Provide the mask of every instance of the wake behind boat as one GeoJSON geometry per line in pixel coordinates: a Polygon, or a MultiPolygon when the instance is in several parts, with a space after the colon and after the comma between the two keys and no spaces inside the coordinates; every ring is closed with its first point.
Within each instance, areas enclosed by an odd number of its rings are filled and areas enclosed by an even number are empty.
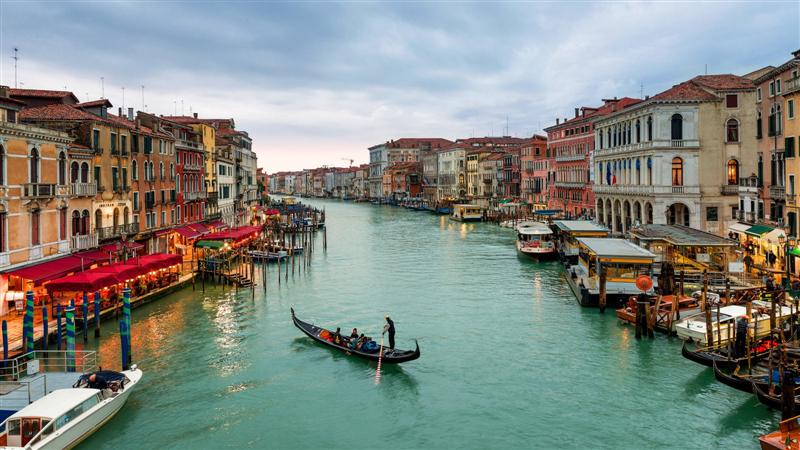
{"type": "MultiPolygon", "coordinates": [[[[314,340],[325,345],[358,357],[374,361],[378,361],[381,353],[381,345],[376,345],[375,351],[364,351],[353,349],[346,345],[338,345],[324,337],[334,334],[329,330],[313,325],[296,318],[293,307],[291,313],[294,325],[314,340]]],[[[415,350],[393,350],[383,345],[382,363],[388,364],[400,363],[414,360],[420,358],[420,350],[417,342],[415,350]]]]}

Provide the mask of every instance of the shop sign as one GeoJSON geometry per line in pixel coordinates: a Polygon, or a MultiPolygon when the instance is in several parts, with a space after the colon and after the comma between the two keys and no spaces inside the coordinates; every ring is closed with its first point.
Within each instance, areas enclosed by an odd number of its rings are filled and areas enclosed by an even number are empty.
{"type": "Polygon", "coordinates": [[[737,261],[735,262],[729,262],[728,267],[728,272],[733,273],[743,273],[745,269],[744,267],[744,263],[742,262],[737,261]]]}

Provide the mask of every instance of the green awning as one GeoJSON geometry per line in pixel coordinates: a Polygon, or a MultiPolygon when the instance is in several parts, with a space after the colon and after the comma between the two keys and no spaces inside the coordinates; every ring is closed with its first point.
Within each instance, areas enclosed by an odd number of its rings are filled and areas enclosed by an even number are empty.
{"type": "Polygon", "coordinates": [[[789,254],[800,257],[800,247],[793,247],[789,250],[789,254]]]}
{"type": "Polygon", "coordinates": [[[770,232],[774,230],[774,228],[769,226],[763,225],[755,225],[746,230],[745,229],[745,233],[756,237],[759,237],[770,232]]]}
{"type": "Polygon", "coordinates": [[[226,244],[222,241],[208,240],[199,240],[195,245],[196,248],[200,248],[219,249],[221,248],[226,244]]]}

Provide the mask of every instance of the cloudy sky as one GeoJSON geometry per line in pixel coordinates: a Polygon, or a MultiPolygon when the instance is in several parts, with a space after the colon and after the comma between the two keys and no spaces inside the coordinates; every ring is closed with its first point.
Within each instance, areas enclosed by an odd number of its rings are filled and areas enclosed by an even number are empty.
{"type": "Polygon", "coordinates": [[[651,95],[703,72],[743,74],[763,66],[781,64],[800,46],[800,2],[669,2],[647,3],[595,2],[528,2],[494,3],[473,2],[335,3],[310,1],[291,4],[255,1],[33,2],[0,1],[0,83],[14,85],[13,47],[19,47],[18,81],[23,88],[71,89],[81,100],[99,98],[103,91],[116,107],[123,105],[162,114],[198,112],[201,117],[234,117],[238,128],[250,132],[261,164],[269,172],[349,163],[343,160],[368,161],[367,147],[397,137],[463,137],[506,134],[528,136],[573,113],[574,107],[596,105],[603,97],[651,95]]]}

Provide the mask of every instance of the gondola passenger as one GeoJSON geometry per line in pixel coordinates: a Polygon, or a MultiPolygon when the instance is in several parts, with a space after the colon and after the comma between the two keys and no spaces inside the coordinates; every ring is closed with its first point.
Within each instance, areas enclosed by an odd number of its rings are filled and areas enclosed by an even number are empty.
{"type": "Polygon", "coordinates": [[[357,328],[353,328],[351,333],[350,338],[352,340],[357,340],[359,336],[357,328]]]}
{"type": "Polygon", "coordinates": [[[333,343],[337,345],[342,345],[342,338],[340,330],[341,329],[337,327],[336,331],[333,335],[333,343]]]}

